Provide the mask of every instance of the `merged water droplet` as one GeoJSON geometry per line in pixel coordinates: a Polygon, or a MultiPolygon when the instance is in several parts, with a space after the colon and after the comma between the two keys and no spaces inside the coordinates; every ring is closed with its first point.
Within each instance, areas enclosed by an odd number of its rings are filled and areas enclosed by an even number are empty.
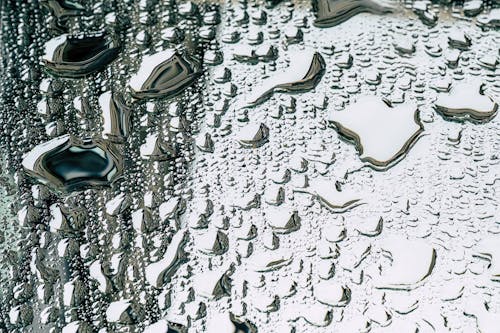
{"type": "Polygon", "coordinates": [[[313,3],[313,8],[316,13],[316,20],[314,21],[314,25],[321,28],[326,28],[335,26],[346,21],[357,14],[365,12],[376,14],[384,14],[394,12],[394,5],[389,1],[365,0],[315,0],[313,3]]]}
{"type": "Polygon", "coordinates": [[[150,56],[145,56],[137,73],[131,78],[129,83],[132,96],[139,99],[150,98],[168,98],[177,95],[192,84],[200,74],[200,63],[196,60],[186,54],[182,55],[173,50],[168,49],[150,56]]]}
{"type": "Polygon", "coordinates": [[[180,230],[174,235],[170,244],[162,258],[158,261],[150,264],[145,268],[145,277],[150,285],[156,288],[161,288],[165,282],[169,280],[184,257],[183,247],[186,242],[187,230],[180,230]]]}
{"type": "Polygon", "coordinates": [[[419,286],[423,280],[429,276],[432,272],[436,261],[436,250],[431,246],[420,240],[410,240],[399,237],[392,237],[384,240],[382,247],[386,254],[391,258],[392,262],[391,266],[384,271],[377,283],[377,288],[407,290],[411,290],[419,286]]]}
{"type": "Polygon", "coordinates": [[[65,35],[58,36],[52,39],[45,44],[45,53],[42,60],[47,69],[52,73],[58,76],[70,78],[79,78],[101,70],[107,65],[117,58],[120,50],[120,46],[117,40],[104,34],[100,36],[78,38],[65,35]]]}
{"type": "Polygon", "coordinates": [[[290,53],[291,65],[285,71],[266,80],[258,87],[253,90],[250,94],[246,96],[246,100],[245,105],[250,107],[261,103],[268,99],[274,92],[301,92],[311,90],[318,84],[322,77],[326,67],[324,59],[318,52],[308,51],[290,53]]]}
{"type": "Polygon", "coordinates": [[[105,142],[97,140],[80,140],[69,135],[65,135],[51,140],[37,146],[24,157],[23,162],[23,166],[28,174],[34,177],[41,182],[51,186],[59,190],[70,192],[98,186],[109,186],[120,174],[122,170],[122,160],[116,150],[109,144],[105,142]]]}
{"type": "Polygon", "coordinates": [[[460,83],[456,85],[448,92],[443,92],[439,94],[435,104],[436,111],[444,116],[452,119],[461,120],[467,119],[472,121],[481,122],[486,122],[492,119],[497,113],[498,107],[498,103],[492,100],[489,96],[485,95],[483,90],[484,86],[481,82],[477,81],[465,83],[460,83]]]}
{"type": "Polygon", "coordinates": [[[301,193],[306,193],[310,194],[318,199],[320,203],[333,212],[340,213],[345,212],[361,204],[362,204],[360,195],[348,189],[339,190],[334,182],[319,178],[312,181],[309,187],[303,188],[295,188],[294,191],[301,193]]]}
{"type": "Polygon", "coordinates": [[[411,103],[407,103],[393,107],[390,103],[374,96],[362,96],[353,104],[348,106],[342,111],[331,111],[330,120],[341,135],[354,142],[362,160],[367,162],[375,168],[385,169],[393,165],[403,158],[423,130],[416,105],[411,103]]]}

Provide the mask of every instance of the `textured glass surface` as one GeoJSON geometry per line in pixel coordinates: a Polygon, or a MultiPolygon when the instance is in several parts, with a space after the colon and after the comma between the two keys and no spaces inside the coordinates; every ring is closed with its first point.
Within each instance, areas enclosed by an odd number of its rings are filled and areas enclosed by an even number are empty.
{"type": "Polygon", "coordinates": [[[0,2],[1,29],[0,132],[0,332],[84,333],[88,332],[207,333],[446,332],[500,333],[500,139],[499,100],[500,3],[494,0],[438,1],[352,0],[270,1],[76,0],[4,0],[0,2]]]}

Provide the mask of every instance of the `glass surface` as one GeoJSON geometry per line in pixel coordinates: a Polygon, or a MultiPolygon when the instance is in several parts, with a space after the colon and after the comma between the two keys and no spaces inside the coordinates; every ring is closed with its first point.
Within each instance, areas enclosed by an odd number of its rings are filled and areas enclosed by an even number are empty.
{"type": "Polygon", "coordinates": [[[498,332],[500,325],[500,139],[499,100],[500,3],[493,0],[440,1],[348,0],[277,1],[65,0],[5,0],[0,2],[1,29],[0,132],[1,171],[0,176],[0,332],[294,333],[354,332],[498,332]]]}

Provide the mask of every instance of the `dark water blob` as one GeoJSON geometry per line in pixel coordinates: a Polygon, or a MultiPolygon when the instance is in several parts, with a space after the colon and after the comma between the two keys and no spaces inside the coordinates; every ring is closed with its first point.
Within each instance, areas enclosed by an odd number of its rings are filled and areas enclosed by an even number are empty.
{"type": "Polygon", "coordinates": [[[69,135],[59,137],[37,146],[23,158],[23,166],[27,173],[41,182],[60,190],[71,192],[99,186],[108,186],[115,180],[122,170],[122,161],[118,153],[111,144],[102,140],[80,140],[69,135]]]}
{"type": "Polygon", "coordinates": [[[46,45],[46,53],[43,59],[43,63],[50,72],[58,76],[70,78],[79,78],[101,70],[107,65],[116,59],[120,51],[120,47],[117,40],[106,35],[80,38],[70,37],[64,35],[50,41],[46,45]],[[57,46],[53,44],[60,42],[57,46]]]}

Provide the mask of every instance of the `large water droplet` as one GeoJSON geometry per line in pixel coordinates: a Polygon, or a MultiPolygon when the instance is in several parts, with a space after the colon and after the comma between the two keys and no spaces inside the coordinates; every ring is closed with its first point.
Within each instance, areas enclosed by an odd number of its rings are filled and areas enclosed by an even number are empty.
{"type": "Polygon", "coordinates": [[[23,166],[28,174],[33,176],[40,181],[61,190],[70,192],[97,186],[109,186],[117,177],[121,173],[122,167],[122,161],[115,149],[109,144],[103,141],[79,140],[69,135],[65,135],[51,140],[37,146],[23,158],[23,166]]]}
{"type": "Polygon", "coordinates": [[[101,70],[118,56],[120,49],[119,44],[117,40],[106,35],[91,37],[78,38],[62,35],[47,42],[45,46],[45,53],[42,60],[48,70],[52,73],[58,76],[72,78],[79,78],[101,70]]]}
{"type": "Polygon", "coordinates": [[[200,74],[200,65],[198,61],[186,55],[181,55],[177,52],[172,50],[166,50],[150,56],[144,57],[139,70],[134,76],[132,76],[129,82],[132,96],[139,99],[148,98],[167,98],[178,94],[191,85],[200,74]]]}

